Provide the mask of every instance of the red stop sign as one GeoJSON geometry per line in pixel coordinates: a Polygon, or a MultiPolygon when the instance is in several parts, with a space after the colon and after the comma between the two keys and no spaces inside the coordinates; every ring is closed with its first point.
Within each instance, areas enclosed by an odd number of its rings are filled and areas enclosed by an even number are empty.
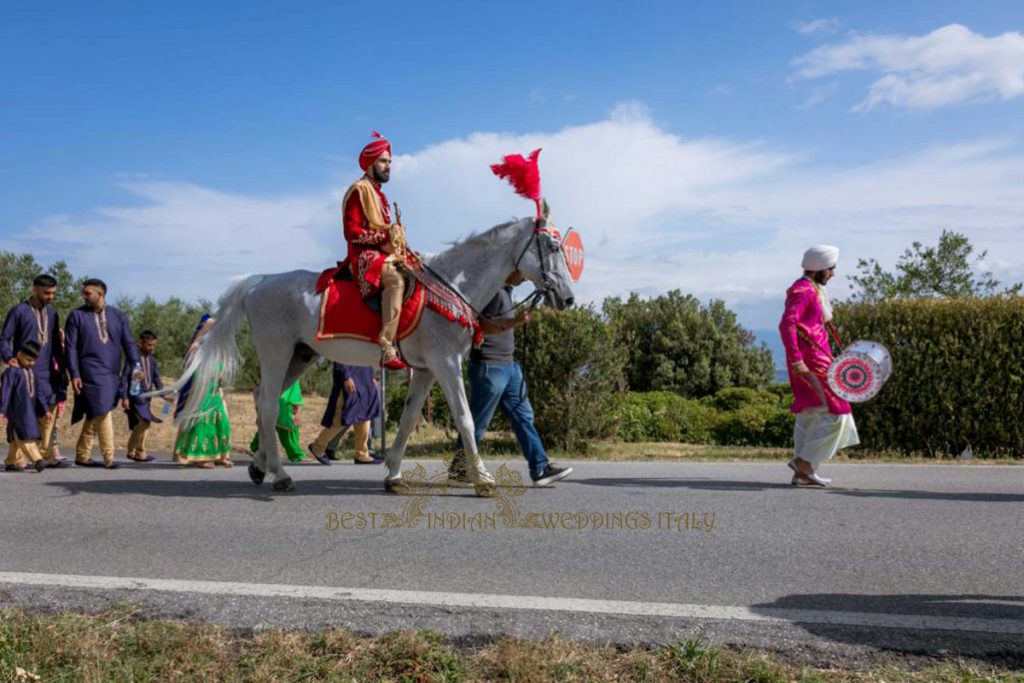
{"type": "Polygon", "coordinates": [[[562,246],[568,269],[573,281],[578,281],[582,274],[584,266],[584,248],[579,233],[571,230],[565,239],[562,246]]]}

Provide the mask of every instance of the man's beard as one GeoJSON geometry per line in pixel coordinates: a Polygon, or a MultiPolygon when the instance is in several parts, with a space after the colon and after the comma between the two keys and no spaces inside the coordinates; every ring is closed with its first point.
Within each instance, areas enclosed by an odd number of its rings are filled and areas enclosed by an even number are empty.
{"type": "Polygon", "coordinates": [[[371,168],[373,179],[382,184],[388,182],[390,175],[390,170],[384,170],[379,172],[377,168],[371,168]]]}
{"type": "Polygon", "coordinates": [[[827,271],[818,271],[813,274],[812,278],[814,282],[820,285],[825,286],[828,280],[827,271]]]}

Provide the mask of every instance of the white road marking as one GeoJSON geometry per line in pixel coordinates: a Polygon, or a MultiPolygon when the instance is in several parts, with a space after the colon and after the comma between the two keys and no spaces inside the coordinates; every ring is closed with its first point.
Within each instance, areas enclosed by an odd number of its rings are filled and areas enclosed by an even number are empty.
{"type": "Polygon", "coordinates": [[[167,592],[276,598],[292,598],[448,607],[550,611],[610,615],[626,615],[801,624],[817,624],[881,628],[918,629],[1024,635],[1024,620],[789,609],[625,601],[486,594],[475,594],[314,586],[144,578],[134,578],[38,573],[0,572],[0,584],[8,584],[86,589],[163,591],[167,592]]]}

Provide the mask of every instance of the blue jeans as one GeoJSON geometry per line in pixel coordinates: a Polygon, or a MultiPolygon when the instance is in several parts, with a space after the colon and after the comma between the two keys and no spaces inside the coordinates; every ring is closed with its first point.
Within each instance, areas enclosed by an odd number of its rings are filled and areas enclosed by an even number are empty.
{"type": "MultiPolygon", "coordinates": [[[[498,405],[511,425],[521,449],[529,465],[531,479],[535,480],[541,477],[549,463],[542,443],[533,423],[534,413],[525,391],[525,383],[520,366],[516,363],[506,365],[477,362],[469,362],[468,373],[470,391],[469,404],[475,428],[475,439],[478,447],[498,405]]],[[[463,447],[461,437],[456,442],[456,451],[461,451],[463,447]]]]}

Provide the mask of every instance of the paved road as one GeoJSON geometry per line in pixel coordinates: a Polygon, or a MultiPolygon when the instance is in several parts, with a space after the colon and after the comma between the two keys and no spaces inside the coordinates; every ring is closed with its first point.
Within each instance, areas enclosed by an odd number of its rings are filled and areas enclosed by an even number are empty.
{"type": "MultiPolygon", "coordinates": [[[[248,627],[341,624],[368,632],[423,625],[461,636],[552,633],[617,642],[664,642],[698,634],[723,642],[776,646],[945,650],[1012,659],[1024,655],[1024,467],[835,465],[826,468],[837,484],[829,490],[793,489],[783,464],[647,463],[577,462],[575,475],[549,490],[504,488],[502,499],[478,499],[470,491],[423,487],[428,495],[396,496],[383,493],[381,467],[292,465],[298,492],[280,495],[251,485],[243,468],[193,471],[159,461],[148,465],[128,464],[113,472],[75,468],[0,476],[0,498],[8,532],[0,540],[0,604],[98,609],[127,593],[157,615],[185,616],[248,627]],[[522,528],[507,528],[500,503],[514,502],[522,528]],[[416,522],[412,528],[382,528],[396,519],[416,522]]],[[[413,461],[424,466],[431,477],[442,472],[441,462],[413,461]]]]}

